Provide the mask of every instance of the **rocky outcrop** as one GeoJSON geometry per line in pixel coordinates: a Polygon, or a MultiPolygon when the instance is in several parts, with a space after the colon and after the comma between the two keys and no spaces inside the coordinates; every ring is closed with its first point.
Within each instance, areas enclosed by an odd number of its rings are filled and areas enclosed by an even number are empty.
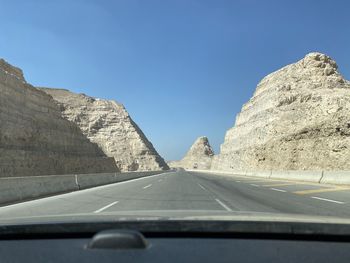
{"type": "Polygon", "coordinates": [[[227,131],[224,142],[221,146],[220,154],[213,159],[212,169],[236,170],[238,171],[251,170],[350,170],[350,164],[349,160],[350,152],[350,83],[340,75],[336,62],[326,55],[319,53],[310,53],[301,60],[285,67],[267,76],[259,83],[253,96],[242,108],[236,119],[234,127],[227,131]]]}
{"type": "Polygon", "coordinates": [[[177,161],[169,162],[170,167],[182,167],[188,169],[210,169],[212,160],[214,153],[210,145],[207,137],[203,136],[198,138],[197,138],[185,156],[181,161],[177,161]]]}
{"type": "Polygon", "coordinates": [[[108,158],[99,148],[96,144],[92,143],[83,135],[78,127],[74,124],[61,117],[61,111],[50,96],[27,83],[24,78],[21,70],[12,66],[3,60],[0,60],[0,177],[45,175],[58,174],[84,173],[105,172],[114,172],[118,171],[112,158],[108,158]]]}
{"type": "Polygon", "coordinates": [[[44,91],[52,96],[57,102],[61,109],[63,117],[77,124],[81,130],[92,142],[97,143],[106,155],[114,158],[118,168],[122,171],[164,170],[169,168],[163,159],[157,152],[137,125],[131,118],[123,105],[111,100],[106,100],[90,97],[83,94],[76,94],[64,89],[58,89],[40,88],[44,91]]]}

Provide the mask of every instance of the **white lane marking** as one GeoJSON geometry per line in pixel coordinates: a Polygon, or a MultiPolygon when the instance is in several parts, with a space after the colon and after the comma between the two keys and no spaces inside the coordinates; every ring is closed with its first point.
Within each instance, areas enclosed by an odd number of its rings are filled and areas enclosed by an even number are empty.
{"type": "Polygon", "coordinates": [[[340,204],[344,204],[345,202],[333,200],[324,198],[316,197],[312,196],[311,198],[320,200],[325,201],[336,203],[340,204]]]}
{"type": "Polygon", "coordinates": [[[163,180],[161,179],[157,180],[160,182],[163,180]]]}
{"type": "Polygon", "coordinates": [[[282,192],[286,192],[288,191],[280,189],[274,188],[269,188],[272,190],[282,192]]]}
{"type": "Polygon", "coordinates": [[[260,187],[259,185],[255,184],[250,184],[251,186],[260,187]]]}
{"type": "Polygon", "coordinates": [[[152,184],[151,184],[144,186],[143,189],[146,189],[152,186],[152,184]]]}
{"type": "Polygon", "coordinates": [[[108,208],[118,203],[120,201],[116,201],[99,209],[95,211],[93,212],[95,213],[99,213],[108,208]]]}
{"type": "Polygon", "coordinates": [[[238,182],[242,182],[240,181],[235,181],[238,182]]]}
{"type": "Polygon", "coordinates": [[[33,200],[26,201],[18,203],[8,205],[4,206],[0,206],[0,213],[1,213],[9,209],[17,208],[21,208],[24,209],[28,208],[28,205],[47,205],[45,204],[52,201],[59,200],[65,198],[73,198],[76,196],[80,196],[82,195],[100,191],[102,190],[109,189],[125,184],[131,184],[138,181],[144,180],[148,180],[152,178],[159,177],[167,176],[170,174],[177,174],[174,172],[164,172],[164,173],[153,175],[143,177],[129,180],[127,181],[118,182],[106,185],[89,188],[87,189],[79,190],[67,193],[54,195],[54,196],[47,197],[43,197],[33,200]]]}
{"type": "Polygon", "coordinates": [[[202,185],[198,183],[199,186],[204,190],[206,190],[202,185]]]}
{"type": "Polygon", "coordinates": [[[0,212],[3,212],[1,211],[7,209],[11,209],[14,207],[25,207],[28,205],[36,204],[40,204],[63,198],[73,198],[78,195],[81,195],[87,193],[99,191],[101,190],[113,188],[120,185],[133,183],[137,181],[145,180],[156,177],[165,176],[165,174],[173,174],[173,172],[165,172],[163,173],[149,176],[133,179],[126,181],[118,182],[106,185],[94,187],[77,191],[75,191],[67,193],[54,195],[54,196],[38,198],[38,199],[21,202],[4,206],[0,206],[0,212]]]}
{"type": "Polygon", "coordinates": [[[221,205],[222,207],[228,211],[232,211],[231,208],[230,208],[226,205],[220,200],[219,199],[215,199],[215,201],[221,205]]]}

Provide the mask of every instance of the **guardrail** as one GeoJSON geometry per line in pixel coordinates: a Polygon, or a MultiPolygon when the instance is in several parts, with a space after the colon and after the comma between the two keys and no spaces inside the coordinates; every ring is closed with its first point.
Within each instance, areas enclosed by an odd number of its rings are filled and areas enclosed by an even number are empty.
{"type": "Polygon", "coordinates": [[[350,171],[310,171],[304,170],[300,171],[296,170],[282,171],[242,171],[233,171],[211,170],[187,170],[189,171],[211,173],[225,175],[236,175],[266,178],[277,179],[281,179],[295,181],[301,181],[325,184],[346,185],[350,185],[350,171]]]}
{"type": "Polygon", "coordinates": [[[57,175],[22,177],[14,177],[0,178],[0,205],[8,204],[18,202],[34,199],[57,194],[81,190],[98,186],[120,182],[158,174],[168,172],[166,171],[147,171],[145,172],[136,172],[114,173],[86,174],[57,175]]]}

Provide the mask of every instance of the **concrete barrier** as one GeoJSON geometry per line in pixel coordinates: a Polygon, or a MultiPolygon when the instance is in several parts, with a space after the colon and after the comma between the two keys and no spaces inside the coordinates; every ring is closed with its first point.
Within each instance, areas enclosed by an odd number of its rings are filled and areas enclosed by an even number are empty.
{"type": "Polygon", "coordinates": [[[272,171],[261,171],[259,172],[245,172],[245,175],[248,176],[258,177],[265,178],[270,178],[272,173],[272,171]]]}
{"type": "Polygon", "coordinates": [[[0,203],[9,203],[17,201],[20,201],[37,198],[43,196],[47,196],[56,193],[60,193],[74,191],[78,189],[74,175],[63,175],[61,176],[45,176],[25,177],[3,178],[0,179],[0,203]]]}
{"type": "Polygon", "coordinates": [[[116,176],[116,181],[114,182],[121,182],[144,177],[160,174],[166,172],[164,171],[147,171],[145,172],[133,172],[117,173],[116,176]]]}
{"type": "Polygon", "coordinates": [[[76,175],[77,179],[77,183],[79,187],[79,189],[84,189],[93,187],[98,186],[114,183],[130,180],[158,174],[166,172],[164,171],[146,171],[144,172],[134,172],[112,173],[90,174],[82,174],[76,175]]]}
{"type": "Polygon", "coordinates": [[[76,175],[78,188],[81,189],[85,189],[97,186],[114,183],[117,181],[116,178],[117,177],[116,173],[103,173],[99,174],[80,174],[76,175]]]}
{"type": "Polygon", "coordinates": [[[323,172],[321,171],[272,171],[270,178],[275,179],[280,179],[298,181],[303,181],[319,183],[322,177],[323,172]]]}
{"type": "Polygon", "coordinates": [[[186,171],[194,172],[207,173],[211,173],[225,175],[238,175],[242,176],[245,175],[245,172],[228,171],[216,170],[208,170],[192,169],[186,169],[186,171]]]}
{"type": "Polygon", "coordinates": [[[21,195],[19,191],[18,192],[17,183],[13,180],[9,179],[5,178],[7,179],[1,179],[0,182],[0,199],[2,203],[6,203],[11,202],[14,200],[21,200],[21,195]]]}
{"type": "Polygon", "coordinates": [[[253,172],[249,171],[245,171],[241,173],[244,175],[247,176],[253,176],[253,172]]]}
{"type": "Polygon", "coordinates": [[[323,173],[323,177],[322,177],[320,182],[326,184],[335,184],[346,185],[350,185],[350,171],[324,171],[323,173]]]}
{"type": "Polygon", "coordinates": [[[1,205],[18,202],[47,196],[90,188],[103,185],[125,181],[158,174],[168,172],[166,171],[148,171],[144,172],[111,173],[91,174],[65,175],[31,176],[33,177],[22,177],[0,178],[0,203],[1,205]]]}

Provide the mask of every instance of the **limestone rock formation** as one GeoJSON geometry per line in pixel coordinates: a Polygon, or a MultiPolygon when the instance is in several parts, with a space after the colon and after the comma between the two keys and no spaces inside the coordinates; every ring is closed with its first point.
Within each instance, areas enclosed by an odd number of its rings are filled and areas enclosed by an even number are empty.
{"type": "Polygon", "coordinates": [[[326,55],[319,53],[310,53],[298,62],[287,66],[267,76],[259,83],[253,96],[242,108],[236,119],[234,127],[227,131],[224,142],[221,146],[220,154],[213,159],[212,169],[236,170],[238,171],[251,170],[350,170],[350,83],[340,75],[336,62],[326,55]]]}
{"type": "Polygon", "coordinates": [[[203,136],[198,138],[197,138],[185,156],[181,161],[174,161],[169,163],[171,167],[182,167],[188,169],[210,169],[212,160],[214,153],[210,145],[207,137],[203,136]]]}
{"type": "Polygon", "coordinates": [[[91,143],[81,132],[78,127],[74,124],[61,117],[61,112],[50,96],[27,83],[24,78],[21,70],[12,66],[2,59],[0,61],[0,177],[45,175],[56,174],[86,173],[103,172],[114,172],[118,171],[112,158],[108,158],[99,148],[96,144],[91,143]]]}
{"type": "Polygon", "coordinates": [[[49,94],[56,100],[60,107],[65,118],[77,124],[81,130],[92,142],[97,143],[106,155],[114,158],[118,168],[123,171],[165,170],[169,168],[163,159],[157,152],[137,125],[131,118],[123,105],[114,101],[99,99],[87,96],[84,94],[76,94],[67,90],[61,89],[40,88],[44,91],[49,94]]]}

